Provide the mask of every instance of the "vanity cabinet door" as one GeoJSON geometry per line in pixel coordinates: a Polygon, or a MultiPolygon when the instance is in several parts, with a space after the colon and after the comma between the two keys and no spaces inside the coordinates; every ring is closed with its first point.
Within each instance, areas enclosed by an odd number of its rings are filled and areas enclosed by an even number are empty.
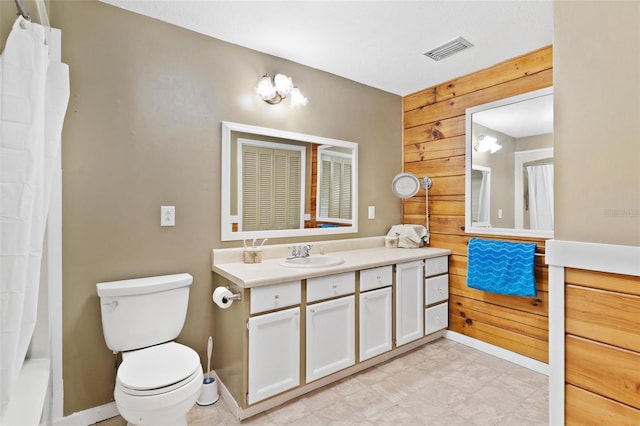
{"type": "Polygon", "coordinates": [[[396,346],[400,346],[422,337],[423,337],[424,323],[423,319],[424,313],[424,280],[424,261],[415,261],[396,265],[396,346]]]}
{"type": "Polygon", "coordinates": [[[355,364],[355,296],[349,296],[325,302],[308,305],[306,309],[306,383],[310,382],[355,364]]]}
{"type": "Polygon", "coordinates": [[[442,303],[437,305],[430,307],[425,310],[425,335],[431,334],[431,333],[445,329],[448,327],[448,303],[442,303]]]}
{"type": "Polygon", "coordinates": [[[392,349],[392,294],[391,287],[382,288],[382,289],[366,292],[360,294],[359,305],[359,360],[363,361],[392,349]]]}
{"type": "Polygon", "coordinates": [[[248,391],[247,402],[251,404],[292,388],[297,387],[300,383],[300,307],[252,317],[248,321],[249,340],[248,361],[248,391]]]}

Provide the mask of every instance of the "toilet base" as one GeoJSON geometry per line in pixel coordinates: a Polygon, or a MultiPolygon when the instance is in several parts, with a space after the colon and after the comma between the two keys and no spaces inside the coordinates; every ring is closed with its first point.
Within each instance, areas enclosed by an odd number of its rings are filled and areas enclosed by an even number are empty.
{"type": "Polygon", "coordinates": [[[176,417],[168,417],[164,414],[159,416],[155,413],[142,414],[138,412],[134,414],[124,409],[125,410],[119,408],[120,415],[126,420],[128,426],[144,426],[148,425],[167,426],[187,426],[188,424],[186,414],[176,417]]]}
{"type": "Polygon", "coordinates": [[[199,374],[185,386],[163,394],[148,396],[133,396],[125,394],[117,382],[114,392],[116,407],[121,415],[129,424],[137,426],[187,426],[187,412],[194,407],[199,396],[203,377],[201,369],[199,374]]]}

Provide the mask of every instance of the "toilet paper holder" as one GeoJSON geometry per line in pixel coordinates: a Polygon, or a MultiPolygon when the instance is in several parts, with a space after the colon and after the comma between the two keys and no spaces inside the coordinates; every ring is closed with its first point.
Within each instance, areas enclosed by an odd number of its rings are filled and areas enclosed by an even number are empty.
{"type": "MultiPolygon", "coordinates": [[[[230,296],[224,296],[223,298],[223,302],[225,303],[229,300],[233,301],[237,301],[242,300],[242,294],[240,293],[234,293],[230,296]]],[[[226,288],[230,290],[229,286],[228,288],[227,286],[226,288]]]]}

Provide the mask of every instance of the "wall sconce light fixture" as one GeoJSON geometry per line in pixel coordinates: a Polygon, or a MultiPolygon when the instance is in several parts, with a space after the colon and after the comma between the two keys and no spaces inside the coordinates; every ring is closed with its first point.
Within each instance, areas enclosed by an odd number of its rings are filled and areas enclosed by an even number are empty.
{"type": "Polygon", "coordinates": [[[256,88],[256,92],[261,99],[270,104],[278,104],[285,98],[290,97],[290,104],[292,108],[298,108],[306,106],[308,102],[308,100],[301,92],[298,87],[294,85],[291,77],[278,73],[273,79],[267,74],[263,75],[260,79],[256,88]]]}
{"type": "Polygon", "coordinates": [[[476,141],[473,146],[474,150],[478,152],[489,152],[492,154],[500,150],[503,147],[497,143],[497,139],[495,137],[483,135],[479,135],[476,141]]]}

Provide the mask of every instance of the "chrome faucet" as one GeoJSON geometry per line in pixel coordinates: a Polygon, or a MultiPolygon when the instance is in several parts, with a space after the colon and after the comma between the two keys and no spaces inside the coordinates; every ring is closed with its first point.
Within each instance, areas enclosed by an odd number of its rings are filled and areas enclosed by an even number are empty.
{"type": "Polygon", "coordinates": [[[309,257],[309,251],[312,247],[312,246],[308,244],[303,246],[302,246],[299,251],[299,257],[309,257]]]}
{"type": "Polygon", "coordinates": [[[292,250],[291,257],[289,258],[305,258],[310,256],[309,251],[312,247],[311,245],[307,244],[303,246],[293,246],[287,247],[292,250]]]}

